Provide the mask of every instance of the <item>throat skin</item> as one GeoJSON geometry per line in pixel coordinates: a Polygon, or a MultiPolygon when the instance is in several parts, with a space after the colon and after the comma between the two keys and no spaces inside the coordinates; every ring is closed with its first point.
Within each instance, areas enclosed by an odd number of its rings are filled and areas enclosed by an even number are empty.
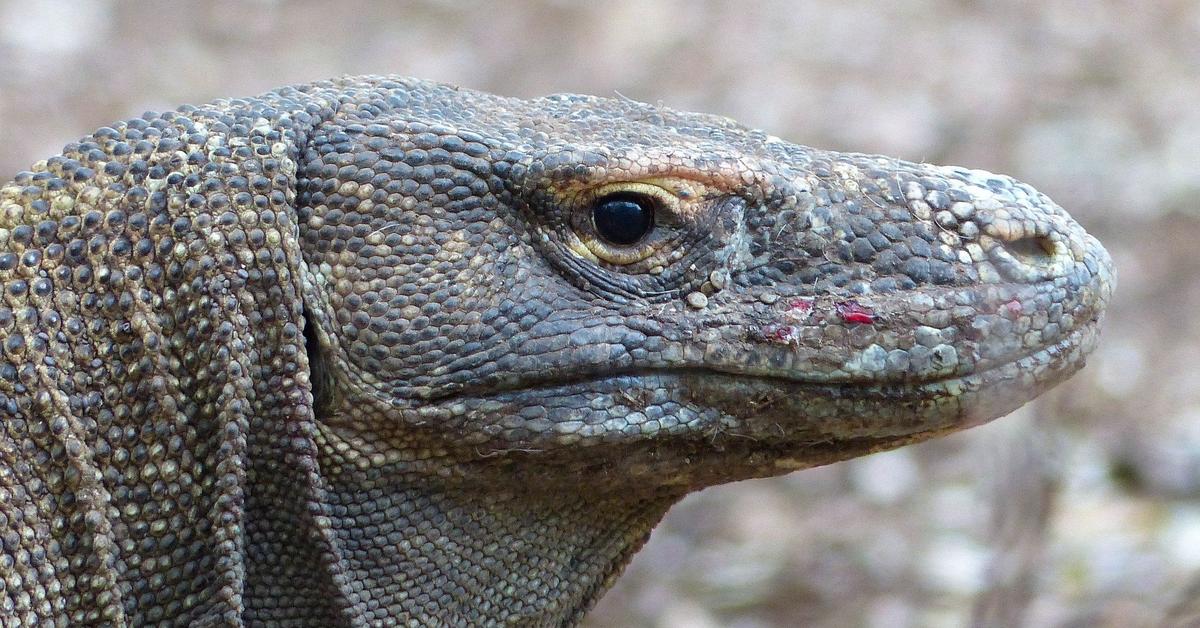
{"type": "MultiPolygon", "coordinates": [[[[309,580],[313,596],[337,603],[330,621],[349,626],[414,622],[418,625],[469,625],[576,626],[613,583],[671,506],[696,487],[628,478],[621,468],[664,455],[654,449],[615,447],[581,458],[562,451],[518,450],[499,451],[462,443],[422,426],[419,415],[406,415],[389,429],[378,429],[390,406],[378,397],[353,393],[336,399],[317,414],[312,444],[317,470],[307,489],[309,509],[319,511],[316,525],[301,526],[321,529],[324,551],[307,561],[318,564],[322,577],[309,580]]],[[[310,363],[329,370],[318,377],[349,391],[335,362],[323,364],[321,354],[309,354],[310,363]]],[[[317,384],[314,399],[325,395],[317,384]]]]}
{"type": "Polygon", "coordinates": [[[406,477],[387,479],[372,471],[373,478],[347,476],[336,478],[326,490],[327,519],[334,552],[325,568],[344,577],[332,579],[347,583],[337,595],[345,601],[347,625],[415,621],[421,625],[499,625],[560,626],[575,625],[609,587],[680,494],[649,494],[635,499],[619,495],[597,495],[585,490],[526,490],[406,477]]]}

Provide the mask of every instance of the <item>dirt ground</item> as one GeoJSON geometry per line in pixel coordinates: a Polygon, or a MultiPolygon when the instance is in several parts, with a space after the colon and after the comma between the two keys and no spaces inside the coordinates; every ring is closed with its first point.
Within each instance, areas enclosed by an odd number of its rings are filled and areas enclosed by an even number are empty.
{"type": "Polygon", "coordinates": [[[1081,375],[1008,418],[955,437],[790,476],[719,487],[692,496],[671,512],[623,578],[586,621],[590,627],[820,626],[1156,626],[1200,570],[1200,321],[1200,255],[1200,2],[1119,0],[700,2],[223,2],[183,3],[89,0],[0,0],[0,181],[97,126],[178,104],[261,92],[278,85],[350,73],[405,73],[522,97],[562,91],[611,94],[726,115],[799,143],[981,168],[1015,175],[1049,194],[1108,245],[1121,280],[1100,348],[1081,375]]]}

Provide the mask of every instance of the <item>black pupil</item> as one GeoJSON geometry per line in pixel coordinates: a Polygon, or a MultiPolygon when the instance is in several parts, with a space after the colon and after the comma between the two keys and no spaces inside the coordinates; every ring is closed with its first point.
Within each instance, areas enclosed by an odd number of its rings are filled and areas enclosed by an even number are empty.
{"type": "Polygon", "coordinates": [[[654,222],[653,204],[651,200],[636,194],[614,194],[599,198],[593,209],[593,221],[598,234],[609,243],[619,245],[631,245],[643,239],[652,229],[654,222]]]}

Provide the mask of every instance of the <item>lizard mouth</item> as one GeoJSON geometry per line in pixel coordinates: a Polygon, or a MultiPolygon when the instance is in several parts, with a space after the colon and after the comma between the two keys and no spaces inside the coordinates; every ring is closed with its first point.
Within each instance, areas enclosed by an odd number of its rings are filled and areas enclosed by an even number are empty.
{"type": "Polygon", "coordinates": [[[904,373],[869,381],[858,379],[840,379],[814,380],[778,372],[761,372],[720,365],[706,366],[701,370],[719,374],[756,378],[793,385],[822,387],[851,391],[863,396],[877,395],[890,399],[907,396],[928,396],[955,392],[954,386],[974,383],[989,384],[1024,373],[1033,379],[1052,379],[1054,384],[1069,377],[1084,366],[1084,357],[1095,347],[1100,323],[1098,319],[1081,325],[1058,341],[1023,354],[989,364],[975,372],[957,373],[921,378],[904,373]]]}
{"type": "Polygon", "coordinates": [[[858,378],[814,379],[786,369],[769,369],[742,367],[728,362],[688,364],[665,366],[637,366],[621,369],[608,369],[602,374],[591,372],[572,377],[562,377],[559,373],[534,374],[485,388],[462,388],[432,397],[428,401],[445,403],[466,398],[495,398],[522,393],[546,394],[606,382],[615,382],[626,391],[639,387],[639,382],[651,383],[652,379],[669,379],[693,383],[702,378],[734,378],[747,381],[760,381],[769,386],[810,388],[828,393],[835,391],[864,398],[871,397],[894,399],[905,397],[928,397],[956,393],[957,386],[988,385],[1025,375],[1021,379],[1062,381],[1083,367],[1084,358],[1096,344],[1100,320],[1096,319],[1080,325],[1055,343],[991,364],[977,371],[922,378],[907,374],[897,374],[869,381],[858,378]]]}
{"type": "Polygon", "coordinates": [[[923,380],[883,382],[817,382],[779,374],[762,374],[708,366],[638,369],[574,379],[551,378],[513,383],[511,388],[473,394],[459,393],[436,402],[444,408],[453,407],[467,423],[490,421],[485,416],[520,415],[522,409],[535,404],[545,409],[544,416],[528,421],[513,421],[508,429],[496,429],[493,443],[548,448],[580,442],[628,443],[690,433],[719,433],[765,443],[791,443],[799,446],[857,441],[881,450],[890,442],[900,445],[919,434],[937,434],[981,424],[1008,413],[1080,370],[1098,337],[1099,319],[1081,326],[1056,343],[977,372],[923,380]]]}
{"type": "Polygon", "coordinates": [[[1057,343],[974,373],[919,381],[876,384],[817,382],[699,367],[648,369],[568,381],[525,382],[520,388],[441,400],[442,419],[461,425],[485,425],[486,438],[462,432],[460,442],[469,443],[482,464],[503,461],[533,485],[557,486],[561,473],[533,469],[554,469],[556,460],[580,473],[619,475],[633,482],[627,486],[674,486],[688,490],[728,481],[777,475],[906,445],[985,423],[1012,411],[1078,371],[1097,340],[1099,319],[1082,325],[1057,343]],[[526,419],[525,408],[541,407],[542,415],[526,419]],[[569,453],[582,445],[592,453],[584,457],[569,453]]]}
{"type": "Polygon", "coordinates": [[[799,379],[754,375],[718,370],[687,380],[695,398],[706,399],[752,424],[758,416],[779,419],[789,416],[802,416],[804,421],[816,420],[831,426],[847,418],[835,431],[839,438],[875,438],[951,427],[958,429],[979,425],[1010,412],[1071,376],[1084,366],[1086,356],[1094,347],[1098,338],[1099,320],[1080,327],[1058,342],[976,372],[918,380],[874,383],[852,382],[812,382],[799,379]],[[745,405],[730,405],[731,399],[721,400],[721,388],[735,389],[745,405]],[[719,383],[722,378],[729,378],[724,384],[706,385],[705,377],[719,383]]]}

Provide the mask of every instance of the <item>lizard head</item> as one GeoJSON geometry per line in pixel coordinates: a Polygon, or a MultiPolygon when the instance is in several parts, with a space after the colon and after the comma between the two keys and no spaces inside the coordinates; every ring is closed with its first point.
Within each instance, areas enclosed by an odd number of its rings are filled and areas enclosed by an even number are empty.
{"type": "Polygon", "coordinates": [[[694,488],[845,459],[977,424],[1007,412],[1078,370],[1091,347],[1114,281],[1105,250],[1045,196],[1004,176],[800,147],[726,120],[618,99],[566,96],[518,101],[411,79],[353,77],[155,114],[100,129],[0,186],[0,498],[7,612],[24,624],[148,623],[366,625],[371,623],[569,625],[602,593],[673,501],[694,488]]]}
{"type": "Polygon", "coordinates": [[[991,173],[802,147],[724,119],[620,99],[567,95],[524,101],[429,84],[379,80],[348,101],[307,140],[298,168],[299,212],[319,422],[329,455],[360,465],[430,465],[442,474],[466,476],[498,467],[537,484],[589,472],[612,478],[612,487],[649,486],[687,490],[725,481],[780,474],[929,438],[1002,416],[1077,371],[1091,349],[1115,279],[1107,252],[1057,205],[1028,185],[991,173]]]}

